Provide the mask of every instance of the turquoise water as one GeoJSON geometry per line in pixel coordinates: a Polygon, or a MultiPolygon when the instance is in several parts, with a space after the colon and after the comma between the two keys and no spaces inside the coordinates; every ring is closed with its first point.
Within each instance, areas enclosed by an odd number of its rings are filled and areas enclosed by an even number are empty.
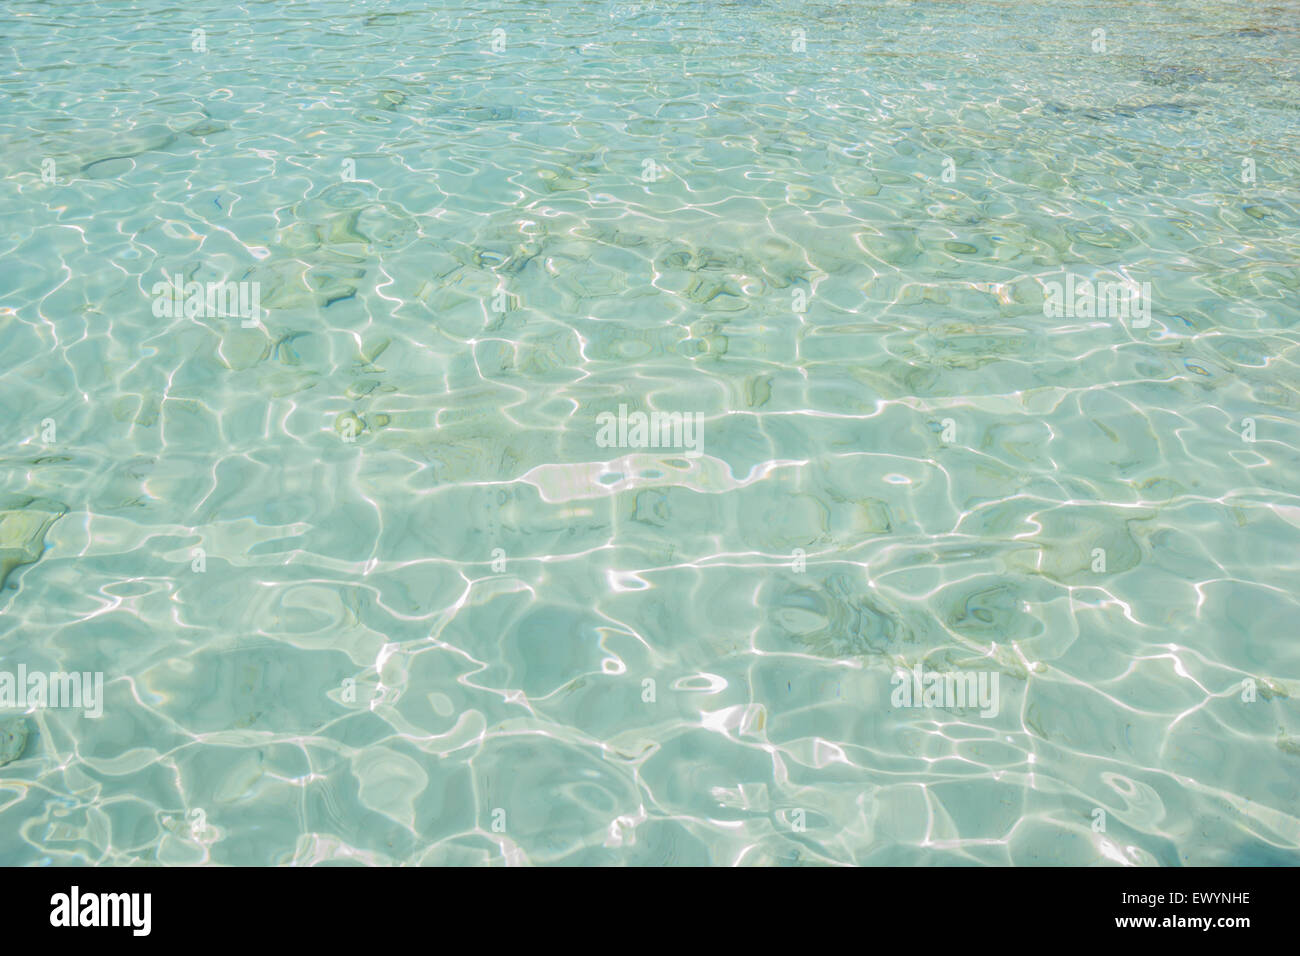
{"type": "Polygon", "coordinates": [[[6,3],[0,48],[0,403],[4,425],[0,526],[0,672],[102,674],[101,709],[16,702],[0,713],[0,864],[1294,864],[1300,861],[1300,664],[1296,584],[1300,519],[1300,84],[1296,3],[665,2],[638,3],[6,3]],[[925,698],[925,674],[974,677],[985,698],[925,698]],[[652,442],[637,418],[676,413],[652,442]],[[229,283],[239,296],[204,298],[209,284],[229,283]]]}

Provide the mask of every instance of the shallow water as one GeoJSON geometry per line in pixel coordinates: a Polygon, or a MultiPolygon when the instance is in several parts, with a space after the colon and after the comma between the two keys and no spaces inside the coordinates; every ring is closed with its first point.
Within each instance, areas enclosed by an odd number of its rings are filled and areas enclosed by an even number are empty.
{"type": "Polygon", "coordinates": [[[102,717],[66,706],[0,711],[0,863],[1069,864],[1300,863],[1300,658],[1297,641],[1300,169],[1297,3],[1235,4],[655,2],[651,3],[8,3],[0,58],[0,405],[5,423],[0,511],[0,671],[103,673],[102,717]],[[261,319],[162,309],[170,277],[257,289],[261,319]],[[993,706],[900,706],[899,670],[982,677],[993,706]],[[701,431],[656,448],[600,434],[618,411],[699,414],[701,431]],[[1129,313],[1046,315],[1052,282],[1133,283],[1129,313]]]}

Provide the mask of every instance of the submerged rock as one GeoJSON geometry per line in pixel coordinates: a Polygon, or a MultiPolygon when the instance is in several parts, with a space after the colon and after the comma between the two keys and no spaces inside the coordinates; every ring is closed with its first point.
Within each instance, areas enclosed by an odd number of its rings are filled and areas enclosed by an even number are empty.
{"type": "Polygon", "coordinates": [[[0,767],[17,760],[22,754],[26,746],[29,733],[28,724],[23,716],[0,721],[0,767]]]}
{"type": "Polygon", "coordinates": [[[348,441],[353,441],[361,434],[368,430],[365,421],[353,411],[348,411],[338,415],[334,423],[334,429],[348,441]]]}
{"type": "Polygon", "coordinates": [[[855,589],[847,575],[833,573],[818,586],[806,586],[797,578],[781,577],[767,590],[766,601],[773,633],[780,641],[800,645],[810,653],[823,657],[841,659],[875,654],[880,655],[897,653],[903,646],[914,642],[915,636],[901,616],[878,596],[855,589]]]}
{"type": "Polygon", "coordinates": [[[0,498],[0,589],[4,586],[11,572],[17,567],[37,562],[44,552],[44,538],[47,531],[67,510],[65,505],[50,499],[26,497],[0,498]]]}

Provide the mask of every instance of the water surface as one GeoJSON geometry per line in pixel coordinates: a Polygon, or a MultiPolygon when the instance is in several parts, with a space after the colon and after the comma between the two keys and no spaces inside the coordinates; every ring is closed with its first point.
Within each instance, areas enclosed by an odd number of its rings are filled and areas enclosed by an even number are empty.
{"type": "Polygon", "coordinates": [[[0,495],[0,669],[103,673],[103,716],[62,708],[10,708],[0,770],[0,864],[1294,864],[1300,861],[1300,656],[1298,652],[1300,133],[1296,3],[873,2],[15,3],[0,28],[0,495]],[[894,674],[916,670],[997,678],[996,715],[966,707],[896,707],[894,674]],[[598,443],[599,417],[619,410],[700,415],[701,451],[598,443]],[[1149,287],[1146,315],[1045,315],[1049,283],[1070,279],[1149,287]],[[257,288],[261,319],[162,310],[156,286],[176,278],[257,288]]]}

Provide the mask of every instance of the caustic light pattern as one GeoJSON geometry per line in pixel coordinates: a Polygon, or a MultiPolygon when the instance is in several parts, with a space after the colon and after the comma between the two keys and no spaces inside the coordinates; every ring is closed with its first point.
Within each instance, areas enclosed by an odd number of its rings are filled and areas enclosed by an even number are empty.
{"type": "Polygon", "coordinates": [[[1297,3],[846,2],[675,0],[556,2],[58,3],[12,0],[0,52],[0,864],[806,864],[1167,865],[1300,863],[1300,660],[1297,656],[1300,408],[1300,102],[1297,3]]]}

